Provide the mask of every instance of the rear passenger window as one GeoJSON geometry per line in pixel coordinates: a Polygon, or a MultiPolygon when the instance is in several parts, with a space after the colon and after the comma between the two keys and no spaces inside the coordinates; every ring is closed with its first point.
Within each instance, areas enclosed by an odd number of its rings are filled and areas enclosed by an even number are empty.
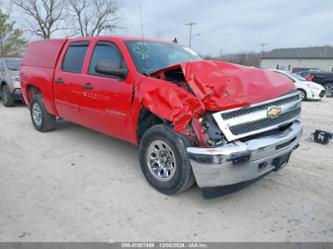
{"type": "Polygon", "coordinates": [[[68,48],[62,64],[62,67],[63,71],[69,72],[80,73],[84,62],[85,55],[87,51],[88,47],[88,42],[73,42],[68,48]]]}
{"type": "Polygon", "coordinates": [[[97,63],[102,62],[107,62],[112,63],[115,67],[116,68],[123,68],[124,66],[124,62],[122,57],[118,49],[114,44],[107,42],[99,42],[95,47],[91,60],[89,68],[89,74],[106,76],[96,72],[95,68],[97,63]]]}

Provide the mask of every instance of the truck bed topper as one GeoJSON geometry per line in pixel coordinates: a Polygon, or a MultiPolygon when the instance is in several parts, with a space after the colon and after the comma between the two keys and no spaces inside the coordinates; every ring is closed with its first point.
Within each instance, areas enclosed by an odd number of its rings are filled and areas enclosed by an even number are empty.
{"type": "Polygon", "coordinates": [[[50,40],[46,40],[31,42],[25,52],[22,63],[23,66],[32,66],[46,68],[55,68],[59,54],[68,39],[52,39],[50,40]],[[37,54],[39,56],[34,56],[37,54]]]}

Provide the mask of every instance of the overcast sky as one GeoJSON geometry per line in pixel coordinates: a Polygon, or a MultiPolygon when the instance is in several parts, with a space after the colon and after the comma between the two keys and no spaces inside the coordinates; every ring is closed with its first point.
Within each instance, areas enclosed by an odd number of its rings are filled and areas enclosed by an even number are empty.
{"type": "Polygon", "coordinates": [[[267,50],[282,47],[291,47],[315,45],[333,45],[333,0],[216,0],[207,0],[203,1],[195,0],[166,0],[162,1],[152,0],[123,0],[123,29],[118,32],[137,36],[141,34],[140,27],[140,16],[139,5],[142,5],[144,29],[144,35],[148,37],[158,36],[164,39],[172,39],[176,36],[180,43],[187,44],[189,31],[185,23],[192,22],[198,23],[193,28],[193,32],[201,35],[193,37],[192,48],[202,54],[218,55],[221,48],[223,53],[232,53],[246,51],[260,51],[259,43],[267,43],[267,50]]]}
{"type": "MultiPolygon", "coordinates": [[[[192,49],[204,55],[218,56],[221,49],[223,54],[250,51],[261,51],[260,43],[267,43],[265,50],[284,47],[333,45],[333,0],[212,0],[118,0],[122,7],[121,12],[122,16],[121,29],[115,33],[136,36],[141,36],[140,21],[140,5],[142,6],[144,33],[144,37],[157,37],[171,41],[175,36],[181,44],[188,45],[189,27],[184,24],[192,21],[197,23],[193,28],[193,35],[199,32],[200,36],[193,36],[192,43],[192,49]]],[[[12,8],[11,12],[12,16],[16,16],[18,24],[26,22],[20,16],[13,6],[8,5],[12,8]]],[[[5,2],[9,3],[9,0],[0,0],[5,2]]],[[[57,37],[64,35],[58,33],[57,37]]]]}

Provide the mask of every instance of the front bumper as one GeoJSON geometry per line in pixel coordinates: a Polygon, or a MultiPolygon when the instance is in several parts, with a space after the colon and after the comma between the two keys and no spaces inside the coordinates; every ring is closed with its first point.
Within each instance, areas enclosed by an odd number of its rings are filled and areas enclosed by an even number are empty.
{"type": "Polygon", "coordinates": [[[307,99],[314,100],[319,100],[324,97],[325,97],[325,90],[308,90],[307,93],[307,99]]]}
{"type": "Polygon", "coordinates": [[[325,96],[326,91],[325,90],[321,90],[323,91],[320,91],[319,96],[321,98],[325,97],[325,96]]]}
{"type": "Polygon", "coordinates": [[[219,147],[211,148],[188,147],[187,150],[195,177],[197,183],[200,188],[205,188],[221,186],[227,186],[250,181],[260,177],[274,170],[278,170],[286,165],[292,150],[298,146],[299,140],[303,129],[302,125],[299,121],[295,121],[289,128],[283,131],[262,137],[252,139],[245,142],[236,141],[219,147]]]}

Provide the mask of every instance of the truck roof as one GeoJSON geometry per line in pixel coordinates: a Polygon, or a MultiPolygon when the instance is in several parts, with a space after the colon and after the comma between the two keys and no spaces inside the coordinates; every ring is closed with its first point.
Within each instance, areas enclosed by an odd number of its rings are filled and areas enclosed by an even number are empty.
{"type": "Polygon", "coordinates": [[[35,41],[31,42],[25,52],[23,58],[22,65],[27,66],[31,66],[47,68],[55,68],[58,58],[63,47],[66,42],[71,40],[80,41],[106,40],[111,40],[127,41],[136,40],[151,41],[168,42],[168,41],[156,39],[148,39],[144,38],[127,36],[119,35],[115,35],[111,36],[106,36],[88,37],[65,39],[50,39],[35,41]]]}
{"type": "Polygon", "coordinates": [[[106,36],[88,37],[82,37],[82,40],[93,39],[99,39],[97,40],[104,39],[111,39],[109,38],[125,41],[137,40],[150,41],[154,41],[167,42],[164,40],[153,38],[145,38],[132,36],[120,35],[113,35],[111,36],[106,36]]]}
{"type": "Polygon", "coordinates": [[[68,40],[76,39],[74,40],[78,41],[83,40],[81,41],[93,40],[103,40],[103,39],[107,40],[111,39],[114,40],[127,41],[136,40],[151,41],[166,42],[170,42],[171,44],[171,41],[169,41],[153,38],[146,38],[130,36],[120,35],[114,35],[110,36],[100,36],[90,37],[72,38],[68,40]]]}

